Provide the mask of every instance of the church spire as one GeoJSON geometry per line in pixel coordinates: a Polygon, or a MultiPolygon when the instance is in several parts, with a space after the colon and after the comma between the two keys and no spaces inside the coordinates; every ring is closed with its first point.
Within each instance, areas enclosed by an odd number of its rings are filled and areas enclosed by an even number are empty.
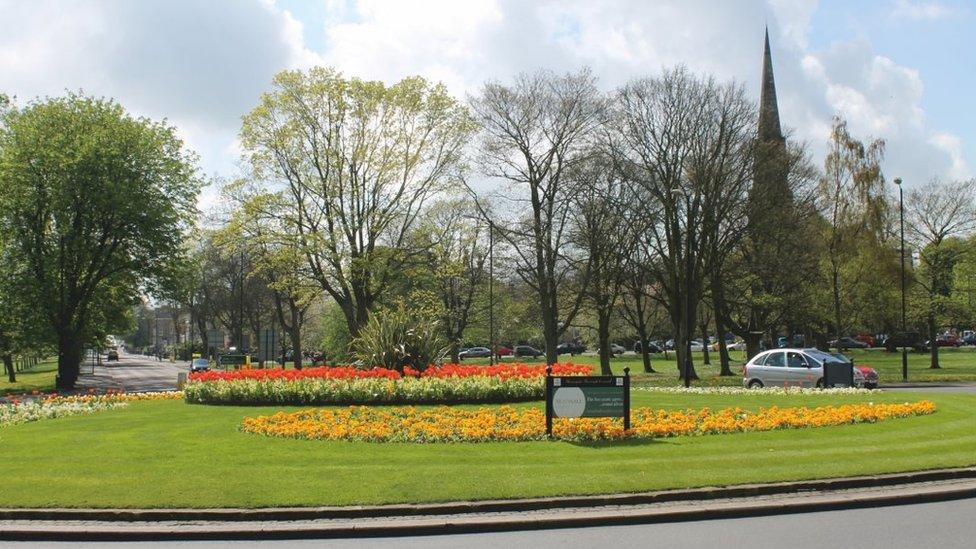
{"type": "Polygon", "coordinates": [[[763,141],[777,141],[782,142],[784,139],[780,124],[770,48],[768,26],[765,31],[765,39],[759,117],[759,138],[763,141]]]}

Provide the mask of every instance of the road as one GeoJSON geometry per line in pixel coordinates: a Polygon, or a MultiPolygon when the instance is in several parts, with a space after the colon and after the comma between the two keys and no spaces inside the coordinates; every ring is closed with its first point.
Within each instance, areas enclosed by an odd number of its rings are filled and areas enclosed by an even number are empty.
{"type": "Polygon", "coordinates": [[[93,389],[98,392],[103,392],[109,389],[132,392],[176,390],[178,373],[188,371],[188,363],[180,361],[174,362],[156,360],[155,358],[121,353],[119,362],[105,362],[100,366],[96,366],[93,374],[84,374],[79,378],[78,391],[83,392],[93,389]]]}
{"type": "MultiPolygon", "coordinates": [[[[226,547],[262,549],[297,547],[430,549],[463,547],[492,549],[508,546],[569,549],[575,548],[612,547],[616,549],[657,547],[680,548],[720,547],[724,549],[745,548],[802,548],[847,547],[888,549],[929,547],[972,549],[976,536],[976,498],[936,503],[719,520],[639,525],[457,535],[326,540],[273,540],[218,542],[151,542],[151,547],[226,547]]],[[[105,543],[75,543],[30,544],[47,547],[104,547],[105,543]]],[[[111,547],[146,546],[150,543],[115,543],[111,547]]],[[[0,547],[22,547],[26,544],[0,543],[0,547]]]]}

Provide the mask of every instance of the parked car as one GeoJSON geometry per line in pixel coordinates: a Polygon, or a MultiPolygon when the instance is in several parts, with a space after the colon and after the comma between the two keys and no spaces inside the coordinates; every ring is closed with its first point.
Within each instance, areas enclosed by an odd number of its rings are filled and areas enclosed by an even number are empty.
{"type": "Polygon", "coordinates": [[[498,357],[507,356],[513,356],[513,349],[509,347],[505,346],[498,346],[496,349],[496,353],[498,357]]]}
{"type": "Polygon", "coordinates": [[[894,352],[897,348],[904,347],[911,347],[914,351],[924,352],[928,350],[928,343],[923,341],[917,332],[911,332],[904,334],[893,334],[888,337],[882,342],[882,346],[889,352],[894,352]]]}
{"type": "Polygon", "coordinates": [[[491,350],[486,347],[471,347],[459,352],[459,360],[463,360],[467,358],[487,358],[491,357],[491,350]]]}
{"type": "Polygon", "coordinates": [[[976,345],[976,334],[970,331],[966,331],[970,333],[964,333],[963,340],[964,344],[969,345],[976,345]]]}
{"type": "Polygon", "coordinates": [[[204,372],[210,370],[210,363],[208,359],[202,358],[197,358],[192,360],[190,367],[190,373],[199,372],[204,372]]]}
{"type": "MultiPolygon", "coordinates": [[[[939,347],[958,347],[962,345],[962,341],[955,336],[951,335],[943,335],[936,338],[935,344],[939,347]]],[[[931,340],[925,343],[931,346],[931,340]]]]}
{"type": "MultiPolygon", "coordinates": [[[[626,352],[626,348],[621,345],[614,343],[610,343],[610,351],[612,355],[617,355],[622,354],[626,352]]],[[[599,348],[598,351],[599,353],[599,348]]]]}
{"type": "Polygon", "coordinates": [[[106,356],[106,361],[118,361],[119,359],[119,354],[117,350],[113,349],[109,351],[108,352],[106,356]]]}
{"type": "Polygon", "coordinates": [[[517,345],[514,349],[514,356],[519,357],[529,357],[536,358],[542,356],[544,353],[540,350],[531,346],[527,345],[517,345]]]}
{"type": "MultiPolygon", "coordinates": [[[[726,349],[730,351],[734,351],[745,350],[745,341],[726,341],[726,349]]],[[[710,345],[710,350],[717,352],[719,351],[719,343],[717,342],[710,345]]]]}
{"type": "Polygon", "coordinates": [[[837,350],[852,349],[859,349],[868,348],[867,344],[846,336],[828,342],[829,347],[839,349],[837,350]]]}
{"type": "Polygon", "coordinates": [[[556,349],[557,355],[564,354],[569,354],[573,356],[581,354],[587,350],[586,346],[580,343],[563,343],[558,345],[556,349]]]}
{"type": "MultiPolygon", "coordinates": [[[[648,343],[648,353],[662,353],[663,349],[659,342],[652,341],[648,343]]],[[[642,353],[642,345],[640,341],[637,341],[634,346],[634,351],[639,354],[642,353]]]]}
{"type": "MultiPolygon", "coordinates": [[[[872,389],[877,388],[878,380],[878,372],[873,368],[865,366],[860,366],[854,365],[855,370],[861,372],[864,376],[864,381],[862,387],[868,389],[872,389]]],[[[853,364],[853,360],[849,357],[840,353],[828,353],[843,362],[853,364]]]]}
{"type": "MultiPolygon", "coordinates": [[[[750,388],[757,388],[774,386],[795,387],[823,387],[823,365],[830,363],[850,364],[849,360],[815,349],[788,348],[765,351],[756,355],[744,366],[743,385],[750,388]]],[[[877,386],[877,374],[873,369],[865,368],[873,373],[873,380],[868,380],[867,375],[861,368],[853,368],[854,385],[858,387],[877,386]]]]}
{"type": "Polygon", "coordinates": [[[861,334],[854,337],[853,339],[860,342],[866,344],[868,348],[876,347],[876,340],[874,336],[866,334],[861,334]]]}

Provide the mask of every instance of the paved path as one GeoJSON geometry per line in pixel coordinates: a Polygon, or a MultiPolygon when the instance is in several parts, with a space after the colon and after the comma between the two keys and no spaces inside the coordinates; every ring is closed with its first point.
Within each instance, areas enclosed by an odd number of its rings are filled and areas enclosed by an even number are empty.
{"type": "MultiPolygon", "coordinates": [[[[846,527],[843,537],[860,540],[858,529],[869,527],[874,531],[905,527],[917,523],[900,519],[894,520],[882,528],[876,523],[863,524],[852,517],[860,509],[948,500],[964,506],[976,500],[976,478],[954,478],[904,484],[752,496],[664,501],[646,504],[613,504],[590,507],[570,507],[480,512],[423,513],[389,516],[383,515],[257,520],[236,514],[224,520],[206,520],[206,510],[200,510],[199,519],[182,514],[153,521],[97,518],[73,519],[62,516],[72,512],[53,510],[38,519],[12,518],[0,520],[0,539],[144,540],[215,539],[260,539],[360,538],[399,537],[382,546],[393,547],[417,540],[427,540],[409,546],[423,547],[436,546],[452,547],[480,539],[474,546],[485,547],[524,538],[531,543],[550,546],[538,532],[564,532],[568,529],[580,531],[577,547],[604,546],[609,539],[625,540],[624,546],[640,546],[648,541],[639,529],[654,529],[653,524],[699,524],[708,526],[713,522],[738,522],[743,517],[777,516],[782,521],[788,515],[826,513],[830,510],[845,509],[834,519],[846,527]],[[613,531],[626,532],[629,527],[631,535],[614,537],[613,531]],[[461,532],[478,533],[464,536],[461,532]]],[[[970,518],[956,522],[967,534],[957,539],[967,539],[976,527],[970,518]]],[[[942,537],[939,544],[922,546],[953,547],[953,538],[942,537]]],[[[764,539],[742,539],[739,546],[753,546],[764,539]]],[[[787,538],[779,537],[780,542],[768,546],[793,546],[797,543],[780,543],[787,538]]],[[[782,536],[790,533],[788,528],[781,531],[782,536]]],[[[828,520],[820,527],[830,527],[828,520]]],[[[845,546],[839,542],[828,546],[845,546]]]]}
{"type": "MultiPolygon", "coordinates": [[[[783,548],[801,548],[849,547],[886,549],[936,547],[941,549],[972,548],[976,532],[976,498],[942,502],[725,519],[612,526],[484,533],[318,540],[263,540],[179,542],[117,543],[112,547],[148,545],[155,547],[229,547],[265,548],[270,547],[409,548],[428,549],[466,547],[491,549],[508,546],[563,549],[599,547],[628,548],[664,547],[783,548]]],[[[104,547],[106,543],[59,543],[45,542],[39,545],[62,547],[104,547]]],[[[177,528],[192,528],[192,523],[173,524],[177,528]]],[[[265,523],[266,527],[273,528],[275,523],[265,523]]],[[[0,548],[9,545],[0,541],[0,548]]]]}
{"type": "Polygon", "coordinates": [[[96,366],[93,374],[85,374],[80,377],[77,387],[78,391],[83,393],[93,388],[96,392],[103,392],[109,389],[130,392],[163,391],[176,390],[178,373],[188,371],[188,363],[180,361],[175,362],[159,361],[154,358],[122,353],[118,362],[105,362],[100,366],[96,366]]]}

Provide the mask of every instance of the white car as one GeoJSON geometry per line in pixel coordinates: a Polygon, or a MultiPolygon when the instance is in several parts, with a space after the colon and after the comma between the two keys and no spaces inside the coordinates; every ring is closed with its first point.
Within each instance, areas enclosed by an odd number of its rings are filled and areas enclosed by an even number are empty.
{"type": "MultiPolygon", "coordinates": [[[[730,351],[741,351],[746,349],[746,345],[744,341],[740,341],[736,342],[726,342],[726,349],[730,351]]],[[[718,352],[719,350],[719,343],[713,343],[709,348],[713,351],[718,352]]]]}
{"type": "MultiPolygon", "coordinates": [[[[849,364],[848,359],[814,349],[785,348],[765,351],[758,354],[748,361],[744,368],[743,386],[750,388],[758,388],[774,386],[789,387],[823,387],[824,364],[831,363],[849,364]]],[[[877,386],[877,374],[873,369],[864,367],[856,368],[851,364],[854,386],[859,387],[873,388],[877,386]]]]}

